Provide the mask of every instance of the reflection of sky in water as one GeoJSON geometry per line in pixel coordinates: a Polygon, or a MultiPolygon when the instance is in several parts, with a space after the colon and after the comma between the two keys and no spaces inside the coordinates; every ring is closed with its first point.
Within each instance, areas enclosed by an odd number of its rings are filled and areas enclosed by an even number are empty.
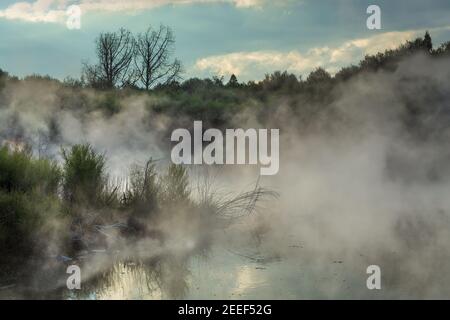
{"type": "Polygon", "coordinates": [[[156,281],[153,281],[143,269],[131,269],[122,264],[114,266],[114,271],[108,280],[106,284],[98,288],[95,292],[91,292],[86,298],[88,299],[111,300],[124,300],[129,299],[133,300],[146,299],[162,299],[162,293],[158,286],[156,281]]]}
{"type": "MultiPolygon", "coordinates": [[[[388,275],[382,276],[383,290],[368,290],[366,286],[366,262],[353,258],[337,260],[321,257],[314,257],[299,248],[293,248],[287,253],[286,258],[266,263],[250,259],[224,249],[215,247],[206,257],[193,257],[185,268],[175,265],[162,267],[156,272],[134,264],[119,264],[92,290],[88,289],[84,292],[66,291],[64,297],[70,299],[167,299],[174,298],[173,293],[178,294],[177,298],[186,299],[377,299],[418,298],[417,292],[408,289],[405,283],[389,282],[388,275]]],[[[8,299],[20,297],[13,289],[1,292],[0,298],[8,299]]]]}
{"type": "MultiPolygon", "coordinates": [[[[336,263],[332,261],[318,261],[314,263],[300,259],[301,255],[294,255],[290,258],[268,263],[259,263],[225,250],[216,248],[206,257],[198,257],[191,260],[186,278],[188,289],[182,298],[189,299],[321,299],[337,298],[341,299],[362,297],[369,298],[376,298],[375,294],[369,292],[365,286],[366,277],[365,273],[346,267],[344,263],[336,263]]],[[[157,285],[157,280],[147,276],[145,271],[129,270],[121,265],[116,270],[109,284],[103,287],[88,298],[95,299],[156,299],[167,298],[157,285]]]]}

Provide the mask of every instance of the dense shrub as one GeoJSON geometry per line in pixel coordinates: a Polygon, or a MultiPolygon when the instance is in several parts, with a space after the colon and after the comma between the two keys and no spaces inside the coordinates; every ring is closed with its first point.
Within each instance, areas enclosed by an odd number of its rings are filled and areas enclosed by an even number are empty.
{"type": "Polygon", "coordinates": [[[69,150],[62,148],[62,155],[64,160],[63,169],[63,191],[64,199],[70,204],[74,204],[85,203],[86,205],[97,206],[102,198],[107,188],[107,177],[105,169],[105,159],[104,155],[96,153],[90,144],[84,144],[82,145],[74,145],[69,150]]]}
{"type": "Polygon", "coordinates": [[[45,241],[52,233],[52,229],[57,225],[56,221],[59,215],[60,203],[58,197],[58,188],[61,178],[61,172],[55,163],[44,159],[34,159],[28,151],[12,151],[4,146],[0,151],[0,257],[0,265],[5,263],[19,266],[32,255],[37,254],[45,250],[45,241]]]}

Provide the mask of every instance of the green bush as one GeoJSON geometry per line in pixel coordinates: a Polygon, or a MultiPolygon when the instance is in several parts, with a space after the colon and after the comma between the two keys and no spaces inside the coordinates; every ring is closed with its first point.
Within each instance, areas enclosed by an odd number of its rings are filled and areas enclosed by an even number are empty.
{"type": "Polygon", "coordinates": [[[107,116],[111,116],[115,114],[120,112],[121,108],[120,101],[118,95],[114,92],[106,92],[100,99],[97,103],[97,109],[98,109],[102,110],[105,114],[107,116]]]}
{"type": "Polygon", "coordinates": [[[9,192],[29,192],[38,189],[44,193],[56,193],[61,177],[61,172],[56,163],[45,159],[34,159],[29,151],[11,151],[6,147],[0,148],[0,189],[9,192]]]}
{"type": "Polygon", "coordinates": [[[43,159],[34,159],[29,152],[11,151],[3,147],[0,151],[0,257],[0,265],[6,264],[19,266],[31,256],[45,249],[48,238],[51,234],[51,229],[56,226],[55,219],[59,213],[58,187],[61,179],[61,171],[54,162],[43,159]]]}
{"type": "Polygon", "coordinates": [[[62,148],[62,155],[64,160],[63,169],[63,194],[64,198],[70,205],[83,204],[89,206],[98,207],[104,197],[108,184],[105,166],[106,164],[105,156],[97,153],[90,144],[79,144],[72,146],[69,150],[62,148]]]}

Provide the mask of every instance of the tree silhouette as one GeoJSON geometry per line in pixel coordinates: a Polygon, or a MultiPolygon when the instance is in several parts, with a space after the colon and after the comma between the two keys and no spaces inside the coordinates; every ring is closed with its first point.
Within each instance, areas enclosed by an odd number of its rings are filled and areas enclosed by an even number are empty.
{"type": "Polygon", "coordinates": [[[126,85],[133,81],[133,72],[130,72],[130,66],[133,60],[134,54],[134,40],[132,34],[127,30],[123,28],[116,32],[101,33],[96,40],[96,53],[98,61],[95,65],[84,64],[83,74],[88,83],[96,87],[107,88],[111,88],[126,85]]]}
{"type": "Polygon", "coordinates": [[[450,55],[450,42],[445,42],[438,48],[433,52],[436,55],[450,55]]]}
{"type": "Polygon", "coordinates": [[[227,84],[228,87],[232,87],[235,88],[239,86],[239,83],[236,76],[234,75],[236,74],[232,74],[228,83],[227,84]]]}
{"type": "Polygon", "coordinates": [[[432,40],[430,35],[428,31],[426,31],[424,38],[424,44],[425,48],[429,51],[427,52],[431,52],[431,51],[433,48],[432,40]]]}
{"type": "Polygon", "coordinates": [[[286,71],[282,72],[278,71],[273,72],[275,73],[265,75],[265,79],[261,82],[264,89],[269,90],[278,90],[283,89],[288,90],[293,90],[298,89],[299,83],[297,77],[293,74],[291,74],[286,71]]]}
{"type": "Polygon", "coordinates": [[[0,71],[0,89],[2,89],[5,85],[5,79],[8,75],[8,73],[4,71],[1,68],[0,71]]]}
{"type": "Polygon", "coordinates": [[[181,63],[178,59],[171,60],[171,56],[173,52],[175,40],[172,30],[168,27],[161,25],[158,31],[148,28],[146,32],[137,36],[136,44],[136,48],[134,60],[138,80],[143,87],[148,91],[154,84],[166,84],[174,81],[179,80],[181,71],[181,63]]]}
{"type": "Polygon", "coordinates": [[[324,69],[320,67],[316,69],[309,74],[306,80],[306,82],[310,84],[314,84],[323,82],[330,81],[332,78],[330,74],[324,69]]]}

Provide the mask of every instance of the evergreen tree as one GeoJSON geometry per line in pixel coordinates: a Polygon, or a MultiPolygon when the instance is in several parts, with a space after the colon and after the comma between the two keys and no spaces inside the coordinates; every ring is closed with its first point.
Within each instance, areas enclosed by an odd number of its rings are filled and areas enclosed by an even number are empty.
{"type": "Polygon", "coordinates": [[[432,39],[428,31],[426,31],[424,38],[424,44],[425,48],[429,51],[427,52],[431,52],[433,48],[432,39]]]}
{"type": "Polygon", "coordinates": [[[227,85],[228,87],[232,87],[235,88],[239,86],[239,83],[236,76],[233,74],[232,74],[229,81],[227,85]]]}

